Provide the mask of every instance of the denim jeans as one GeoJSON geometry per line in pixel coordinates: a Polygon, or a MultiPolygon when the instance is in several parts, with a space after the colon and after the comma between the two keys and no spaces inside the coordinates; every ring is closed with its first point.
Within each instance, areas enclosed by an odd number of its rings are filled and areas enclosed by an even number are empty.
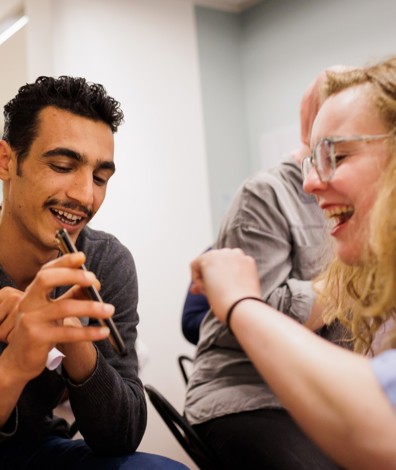
{"type": "Polygon", "coordinates": [[[12,452],[8,452],[5,458],[5,462],[0,456],[0,468],[6,470],[84,470],[189,470],[185,465],[163,456],[148,453],[140,452],[118,457],[102,457],[95,455],[82,439],[72,440],[66,438],[55,436],[50,436],[34,449],[32,449],[25,445],[16,447],[12,452]]]}

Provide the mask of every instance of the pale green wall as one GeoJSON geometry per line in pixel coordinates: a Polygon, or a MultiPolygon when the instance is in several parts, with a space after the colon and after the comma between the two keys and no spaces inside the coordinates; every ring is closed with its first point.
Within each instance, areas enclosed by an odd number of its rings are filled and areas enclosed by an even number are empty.
{"type": "Polygon", "coordinates": [[[389,0],[266,0],[241,14],[226,13],[206,8],[196,8],[196,17],[202,85],[207,156],[209,169],[213,226],[216,231],[226,205],[238,185],[248,174],[277,163],[277,157],[267,158],[260,145],[263,135],[291,128],[298,128],[300,98],[304,90],[316,75],[325,67],[339,63],[361,65],[367,62],[396,52],[396,3],[389,0]]]}
{"type": "Polygon", "coordinates": [[[235,14],[221,12],[205,8],[197,7],[196,12],[198,49],[199,53],[206,147],[208,163],[212,216],[212,221],[215,233],[217,233],[218,224],[230,199],[243,178],[251,172],[248,148],[242,63],[243,43],[241,17],[235,14]]]}
{"type": "MultiPolygon", "coordinates": [[[[26,41],[26,26],[7,41],[0,46],[0,63],[4,65],[1,70],[0,79],[0,138],[2,137],[4,125],[3,114],[3,107],[10,99],[14,97],[21,85],[27,81],[26,58],[26,49],[25,45],[26,41]],[[19,51],[16,55],[15,51],[19,51]]],[[[0,180],[0,201],[3,199],[2,194],[2,184],[0,180]]]]}
{"type": "Polygon", "coordinates": [[[396,2],[389,0],[289,0],[265,0],[263,3],[245,13],[242,18],[243,28],[243,63],[249,146],[253,168],[258,168],[260,164],[258,141],[260,134],[291,125],[298,120],[299,103],[302,93],[314,77],[323,69],[330,65],[340,64],[362,65],[369,61],[379,59],[391,54],[396,54],[396,30],[395,26],[396,2]]]}

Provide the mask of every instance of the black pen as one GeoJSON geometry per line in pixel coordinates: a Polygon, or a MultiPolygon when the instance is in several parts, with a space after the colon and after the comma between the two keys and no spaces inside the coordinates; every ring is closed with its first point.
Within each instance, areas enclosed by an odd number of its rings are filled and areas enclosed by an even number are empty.
{"type": "MultiPolygon", "coordinates": [[[[123,340],[115,324],[111,318],[105,319],[98,319],[99,323],[108,327],[110,331],[109,340],[116,352],[121,355],[126,355],[126,348],[123,340]]],[[[70,237],[66,229],[62,228],[57,231],[55,237],[61,252],[64,254],[71,253],[77,253],[78,251],[70,237]]],[[[92,300],[94,300],[103,303],[103,300],[93,284],[85,289],[92,300]]],[[[81,267],[84,271],[88,271],[84,263],[81,267]]]]}

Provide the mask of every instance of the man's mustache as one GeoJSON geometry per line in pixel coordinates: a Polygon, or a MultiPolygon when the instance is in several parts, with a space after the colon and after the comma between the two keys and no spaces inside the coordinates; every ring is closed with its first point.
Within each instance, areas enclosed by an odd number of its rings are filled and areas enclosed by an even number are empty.
{"type": "Polygon", "coordinates": [[[93,214],[93,211],[84,206],[79,204],[72,201],[60,201],[56,199],[48,199],[44,204],[44,208],[49,208],[52,206],[56,206],[65,209],[74,210],[78,212],[81,212],[85,214],[87,218],[92,218],[93,214]]]}

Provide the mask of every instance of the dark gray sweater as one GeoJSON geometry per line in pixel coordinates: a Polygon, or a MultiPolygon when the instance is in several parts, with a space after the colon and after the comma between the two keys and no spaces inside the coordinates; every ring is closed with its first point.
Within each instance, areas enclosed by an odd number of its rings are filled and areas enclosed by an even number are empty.
{"type": "MultiPolygon", "coordinates": [[[[127,356],[121,357],[115,353],[108,340],[97,342],[98,360],[96,369],[90,378],[82,384],[74,385],[70,382],[61,367],[54,371],[44,370],[42,374],[27,384],[12,415],[0,434],[0,462],[12,448],[30,446],[34,449],[36,444],[43,436],[52,434],[68,436],[68,428],[65,422],[53,416],[53,412],[67,388],[71,405],[81,433],[88,445],[96,452],[103,455],[119,455],[132,452],[138,447],[145,430],[147,419],[146,403],[142,384],[138,377],[138,363],[135,349],[136,329],[139,320],[137,312],[138,294],[137,277],[133,258],[130,252],[114,236],[86,227],[81,233],[77,241],[77,248],[85,253],[87,258],[86,267],[95,273],[101,284],[101,295],[104,301],[115,306],[114,320],[123,338],[127,348],[127,356]]],[[[13,286],[13,282],[0,267],[0,287],[13,286]]],[[[62,287],[55,292],[56,298],[67,289],[62,287]]],[[[0,351],[5,350],[6,344],[0,342],[0,351]]],[[[86,319],[87,324],[94,321],[86,319]]]]}

